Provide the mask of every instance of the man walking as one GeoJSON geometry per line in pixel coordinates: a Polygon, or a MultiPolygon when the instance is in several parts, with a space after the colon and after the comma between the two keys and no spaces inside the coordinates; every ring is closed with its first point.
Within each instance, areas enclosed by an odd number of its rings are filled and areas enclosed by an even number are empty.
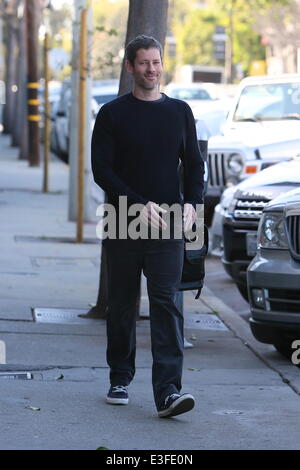
{"type": "MultiPolygon", "coordinates": [[[[196,217],[195,204],[202,204],[204,166],[198,146],[193,115],[186,102],[169,98],[158,90],[163,69],[162,60],[162,46],[154,38],[142,35],[130,42],[125,50],[126,68],[133,78],[133,91],[106,104],[99,110],[92,137],[92,167],[95,181],[107,194],[108,200],[120,213],[119,196],[126,196],[128,205],[139,203],[143,205],[140,217],[141,222],[161,231],[166,228],[161,204],[183,203],[183,231],[191,229],[196,217]],[[184,201],[181,201],[177,168],[181,159],[184,171],[184,201]]],[[[167,239],[158,238],[138,239],[125,238],[117,235],[116,239],[108,238],[103,241],[107,253],[108,276],[107,361],[110,368],[110,387],[106,400],[108,404],[128,404],[128,387],[135,373],[136,331],[136,305],[139,294],[141,271],[146,276],[150,310],[151,341],[153,362],[152,371],[152,383],[155,402],[159,417],[170,417],[189,411],[194,407],[195,401],[191,393],[180,394],[183,362],[183,316],[176,306],[175,297],[181,278],[184,250],[184,241],[171,236],[167,239]]]]}

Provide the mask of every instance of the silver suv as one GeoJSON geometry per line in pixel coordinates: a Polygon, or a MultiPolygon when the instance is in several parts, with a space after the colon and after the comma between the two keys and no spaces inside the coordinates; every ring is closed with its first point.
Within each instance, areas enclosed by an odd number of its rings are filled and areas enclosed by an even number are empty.
{"type": "Polygon", "coordinates": [[[258,231],[258,250],[248,269],[247,275],[248,289],[251,311],[250,325],[255,338],[262,342],[273,344],[282,354],[290,356],[292,351],[291,346],[294,340],[300,340],[300,189],[295,189],[279,196],[271,201],[266,207],[263,212],[258,231]]]}

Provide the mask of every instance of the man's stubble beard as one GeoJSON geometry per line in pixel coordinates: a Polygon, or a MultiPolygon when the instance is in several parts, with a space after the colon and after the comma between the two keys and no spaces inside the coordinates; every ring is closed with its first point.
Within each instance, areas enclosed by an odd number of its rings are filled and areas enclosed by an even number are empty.
{"type": "Polygon", "coordinates": [[[159,89],[160,83],[160,76],[153,84],[149,83],[144,79],[140,79],[136,80],[136,84],[141,88],[145,90],[152,90],[156,88],[159,89]]]}

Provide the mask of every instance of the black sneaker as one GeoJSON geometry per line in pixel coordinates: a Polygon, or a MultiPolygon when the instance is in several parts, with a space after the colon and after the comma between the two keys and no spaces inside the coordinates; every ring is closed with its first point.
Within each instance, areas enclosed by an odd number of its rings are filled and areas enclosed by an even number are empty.
{"type": "Polygon", "coordinates": [[[126,386],[120,385],[116,385],[118,386],[111,386],[108,393],[106,398],[106,402],[109,404],[122,405],[127,405],[129,401],[128,394],[126,386]]]}
{"type": "Polygon", "coordinates": [[[164,405],[158,410],[158,417],[164,418],[178,415],[189,411],[193,408],[195,404],[195,400],[192,395],[187,393],[182,395],[175,393],[166,397],[164,405]]]}

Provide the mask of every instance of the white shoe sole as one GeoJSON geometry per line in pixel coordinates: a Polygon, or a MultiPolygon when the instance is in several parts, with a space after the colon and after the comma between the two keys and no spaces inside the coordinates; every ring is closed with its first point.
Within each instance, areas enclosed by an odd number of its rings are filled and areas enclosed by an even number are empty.
{"type": "Polygon", "coordinates": [[[165,418],[175,416],[189,411],[193,409],[195,405],[195,401],[194,397],[190,394],[183,394],[183,395],[172,403],[168,409],[164,410],[158,412],[158,416],[161,418],[165,418]]]}
{"type": "Polygon", "coordinates": [[[106,403],[114,405],[127,405],[129,403],[129,399],[123,398],[114,398],[106,397],[106,403]]]}
{"type": "Polygon", "coordinates": [[[184,338],[184,349],[194,348],[194,344],[193,344],[189,342],[184,338]]]}

